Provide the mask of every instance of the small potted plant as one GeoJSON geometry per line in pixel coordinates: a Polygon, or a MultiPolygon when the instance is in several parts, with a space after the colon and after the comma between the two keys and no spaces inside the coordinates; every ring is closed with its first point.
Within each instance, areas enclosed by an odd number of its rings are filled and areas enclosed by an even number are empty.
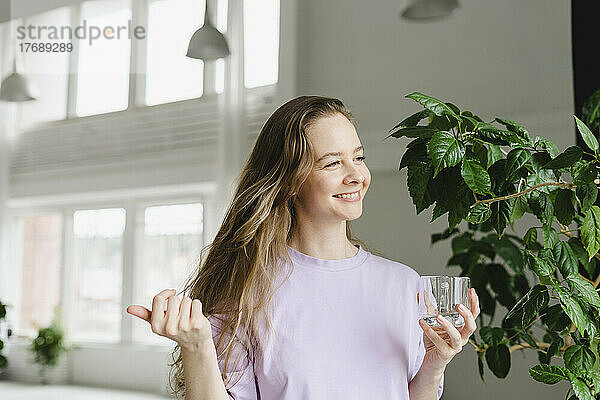
{"type": "Polygon", "coordinates": [[[2,351],[4,347],[4,341],[3,343],[1,332],[2,334],[2,330],[1,328],[2,322],[6,317],[6,311],[7,305],[6,305],[0,301],[0,374],[5,370],[8,364],[8,362],[7,358],[3,355],[2,356],[2,351]]]}
{"type": "Polygon", "coordinates": [[[58,312],[50,326],[39,329],[37,337],[32,340],[29,350],[34,354],[34,362],[39,365],[39,374],[42,384],[49,384],[47,373],[49,368],[55,367],[58,363],[62,354],[67,352],[69,348],[65,345],[64,338],[64,332],[59,321],[58,312]]]}

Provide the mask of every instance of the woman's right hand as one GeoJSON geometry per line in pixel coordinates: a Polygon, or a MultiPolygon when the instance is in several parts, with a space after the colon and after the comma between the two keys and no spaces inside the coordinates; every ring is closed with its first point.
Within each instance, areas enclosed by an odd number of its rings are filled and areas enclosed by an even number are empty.
{"type": "Polygon", "coordinates": [[[212,336],[212,330],[210,322],[202,313],[202,305],[199,299],[192,300],[188,297],[178,298],[174,289],[166,289],[154,296],[152,304],[152,311],[142,306],[136,305],[132,305],[127,308],[127,312],[144,320],[150,323],[152,331],[158,335],[166,337],[177,342],[183,350],[195,352],[204,350],[205,348],[214,347],[212,336]],[[165,312],[164,307],[165,301],[169,301],[165,312]]]}

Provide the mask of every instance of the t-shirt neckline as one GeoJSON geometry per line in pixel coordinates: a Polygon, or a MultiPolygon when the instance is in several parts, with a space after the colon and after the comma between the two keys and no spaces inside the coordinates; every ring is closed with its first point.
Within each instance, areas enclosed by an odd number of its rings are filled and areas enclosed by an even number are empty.
{"type": "Polygon", "coordinates": [[[368,257],[369,253],[363,249],[360,245],[357,245],[358,249],[357,254],[349,258],[330,260],[316,258],[300,252],[288,245],[288,252],[294,265],[299,265],[325,271],[341,271],[356,268],[363,264],[368,257]]]}

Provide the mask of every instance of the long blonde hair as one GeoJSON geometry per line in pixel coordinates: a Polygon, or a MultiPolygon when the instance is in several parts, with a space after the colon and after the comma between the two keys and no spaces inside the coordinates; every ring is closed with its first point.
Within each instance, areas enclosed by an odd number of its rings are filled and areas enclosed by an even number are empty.
{"type": "MultiPolygon", "coordinates": [[[[354,117],[339,99],[316,96],[302,96],[293,99],[280,106],[268,119],[261,129],[249,157],[238,178],[235,192],[220,228],[213,242],[202,250],[197,274],[189,278],[183,293],[193,299],[201,299],[204,315],[220,317],[220,332],[215,343],[217,350],[222,349],[224,341],[228,342],[222,351],[216,351],[220,360],[224,357],[222,376],[227,388],[233,386],[226,374],[233,370],[229,363],[232,353],[234,338],[246,350],[246,354],[252,357],[259,343],[255,336],[259,315],[268,308],[275,290],[274,279],[282,271],[282,260],[289,260],[287,245],[297,223],[294,208],[294,196],[313,168],[313,153],[307,135],[307,128],[320,118],[341,114],[354,124],[354,117]]],[[[185,385],[180,347],[176,346],[173,352],[170,377],[171,394],[185,395],[185,385]]],[[[348,221],[345,233],[350,242],[363,244],[352,237],[348,221]]],[[[265,312],[266,324],[270,327],[269,314],[265,312]]],[[[234,366],[241,363],[239,355],[233,362],[234,366]]]]}

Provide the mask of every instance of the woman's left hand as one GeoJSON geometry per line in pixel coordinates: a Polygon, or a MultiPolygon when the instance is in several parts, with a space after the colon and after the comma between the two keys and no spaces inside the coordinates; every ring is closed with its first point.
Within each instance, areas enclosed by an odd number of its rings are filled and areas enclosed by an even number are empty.
{"type": "Polygon", "coordinates": [[[464,319],[465,325],[458,329],[447,320],[440,315],[436,318],[441,327],[430,327],[423,319],[419,319],[419,323],[424,332],[424,344],[426,352],[424,358],[421,369],[425,368],[439,371],[443,370],[456,354],[460,352],[465,344],[467,344],[470,336],[474,333],[477,327],[475,320],[480,312],[478,297],[474,289],[471,289],[469,295],[471,305],[470,310],[462,305],[457,306],[457,310],[464,319]]]}

